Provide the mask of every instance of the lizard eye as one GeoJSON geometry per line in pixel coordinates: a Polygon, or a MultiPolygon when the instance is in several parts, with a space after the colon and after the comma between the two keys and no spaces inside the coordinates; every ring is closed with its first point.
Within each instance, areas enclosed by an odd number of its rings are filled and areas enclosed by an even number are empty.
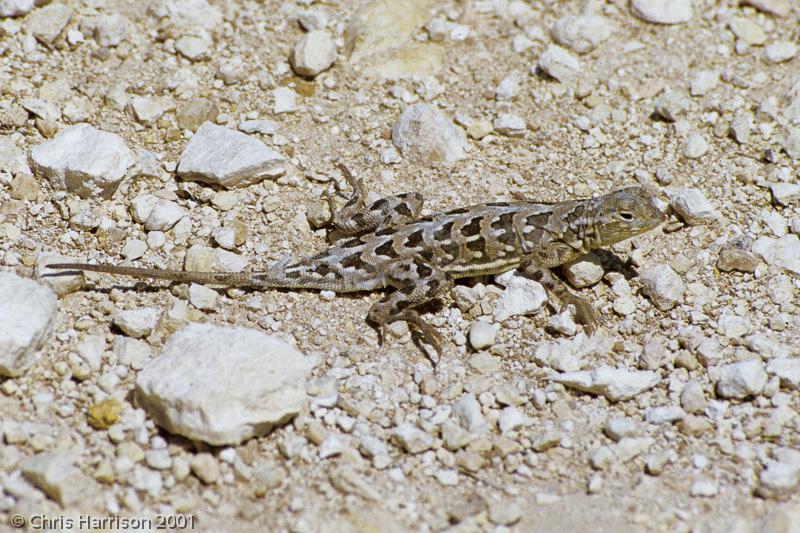
{"type": "Polygon", "coordinates": [[[620,212],[619,215],[622,220],[629,222],[633,220],[634,218],[633,214],[629,212],[620,212]]]}

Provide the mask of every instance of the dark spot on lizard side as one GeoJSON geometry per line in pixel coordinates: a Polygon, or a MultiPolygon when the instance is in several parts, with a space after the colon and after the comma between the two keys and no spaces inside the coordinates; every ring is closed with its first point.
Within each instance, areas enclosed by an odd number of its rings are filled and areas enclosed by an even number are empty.
{"type": "Polygon", "coordinates": [[[397,230],[393,227],[389,226],[389,227],[384,228],[374,233],[375,236],[386,236],[391,235],[397,230]]]}
{"type": "Polygon", "coordinates": [[[460,207],[462,208],[457,208],[446,212],[443,214],[450,215],[457,215],[466,213],[471,209],[468,207],[460,207]]]}
{"type": "Polygon", "coordinates": [[[420,277],[425,278],[426,278],[432,274],[433,270],[429,267],[428,266],[423,264],[419,264],[418,266],[417,264],[417,273],[420,277]]]}
{"type": "Polygon", "coordinates": [[[359,238],[353,238],[341,243],[337,243],[338,246],[342,248],[351,248],[359,246],[363,244],[363,241],[359,238]]]}
{"type": "Polygon", "coordinates": [[[393,247],[393,243],[391,239],[387,239],[386,241],[375,249],[375,253],[381,256],[388,257],[393,257],[396,255],[393,247]]]}
{"type": "Polygon", "coordinates": [[[481,224],[483,217],[475,217],[470,220],[470,222],[461,228],[460,232],[462,236],[467,237],[475,236],[480,234],[481,224]]]}
{"type": "Polygon", "coordinates": [[[460,250],[458,243],[454,242],[449,242],[451,243],[441,245],[442,251],[447,254],[454,258],[456,258],[459,256],[460,250]]]}
{"type": "Polygon", "coordinates": [[[315,265],[315,266],[313,270],[316,274],[323,277],[327,275],[328,273],[332,272],[329,266],[323,263],[322,263],[315,265]]]}
{"type": "Polygon", "coordinates": [[[516,237],[513,226],[513,213],[504,213],[498,217],[498,219],[491,223],[491,228],[494,230],[504,230],[502,233],[496,236],[497,241],[504,244],[512,246],[516,244],[516,237]]]}
{"type": "Polygon", "coordinates": [[[468,250],[473,251],[481,251],[485,249],[485,242],[484,238],[480,237],[470,241],[468,241],[466,245],[468,250]]]}
{"type": "Polygon", "coordinates": [[[434,239],[441,242],[451,237],[452,229],[454,222],[450,221],[443,225],[434,232],[434,239]]]}
{"type": "Polygon", "coordinates": [[[431,261],[433,258],[433,251],[428,248],[424,248],[420,250],[417,253],[423,260],[427,261],[431,261]]]}
{"type": "Polygon", "coordinates": [[[400,215],[406,217],[411,217],[413,214],[405,202],[400,202],[396,207],[395,205],[394,211],[400,215]]]}
{"type": "Polygon", "coordinates": [[[388,202],[386,198],[381,198],[377,200],[368,208],[371,210],[376,210],[383,211],[388,204],[388,202]]]}
{"type": "Polygon", "coordinates": [[[418,248],[423,241],[423,232],[421,229],[415,231],[408,235],[403,245],[403,246],[411,248],[418,248]]]}
{"type": "Polygon", "coordinates": [[[363,261],[359,253],[354,253],[342,259],[341,264],[342,267],[345,268],[365,269],[368,264],[363,261]]]}
{"type": "Polygon", "coordinates": [[[492,207],[509,207],[511,203],[507,202],[500,201],[496,202],[492,202],[484,204],[485,206],[492,207]]]}

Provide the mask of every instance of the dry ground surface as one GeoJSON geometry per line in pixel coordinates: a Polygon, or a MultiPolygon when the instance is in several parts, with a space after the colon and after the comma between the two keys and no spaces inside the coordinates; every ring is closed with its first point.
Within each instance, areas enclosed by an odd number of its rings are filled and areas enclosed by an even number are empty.
{"type": "MultiPolygon", "coordinates": [[[[800,520],[799,416],[800,309],[797,305],[800,217],[800,9],[793,1],[657,1],[666,13],[640,14],[625,0],[564,2],[454,1],[165,1],[66,0],[25,8],[26,2],[0,2],[15,14],[0,20],[0,226],[0,262],[6,270],[33,277],[42,253],[107,262],[180,268],[189,247],[228,248],[255,271],[287,255],[306,256],[327,246],[327,230],[315,229],[330,180],[341,181],[341,160],[375,193],[422,192],[428,211],[519,197],[550,202],[587,197],[635,183],[648,184],[680,213],[677,231],[657,230],[619,246],[582,293],[602,311],[602,327],[590,340],[550,307],[497,321],[495,311],[507,289],[490,278],[467,281],[424,313],[448,342],[435,367],[400,323],[389,329],[382,342],[363,318],[380,294],[330,297],[313,292],[223,290],[191,295],[184,286],[92,274],[84,286],[59,287],[58,309],[37,361],[1,383],[0,514],[6,524],[14,517],[189,515],[200,531],[798,531],[800,520]],[[286,340],[316,363],[303,385],[309,399],[289,423],[233,446],[210,446],[161,429],[133,394],[138,373],[150,362],[126,363],[113,348],[118,337],[139,336],[114,324],[117,311],[150,308],[163,312],[184,310],[178,320],[251,328],[286,340]],[[180,179],[175,173],[185,146],[205,118],[236,131],[247,120],[264,120],[249,134],[285,158],[283,175],[231,188],[180,179]],[[119,135],[139,162],[104,196],[48,177],[29,152],[77,122],[119,135]],[[603,367],[653,382],[620,399],[598,387],[586,392],[556,380],[567,372],[603,367]],[[331,68],[298,76],[289,57],[310,30],[330,35],[336,54],[331,68]],[[181,221],[150,230],[132,214],[134,199],[147,192],[178,205],[181,221]],[[404,110],[420,103],[439,109],[446,120],[418,130],[403,150],[393,127],[404,110]],[[58,457],[51,479],[28,462],[36,453],[58,457]],[[471,342],[469,329],[479,320],[494,324],[494,338],[471,342]],[[98,404],[111,410],[99,421],[86,413],[98,404]],[[79,497],[65,495],[72,486],[86,487],[79,497]],[[642,273],[655,272],[648,293],[642,273]]],[[[171,333],[161,323],[142,335],[149,357],[156,358],[171,333]]],[[[307,61],[324,63],[332,43],[323,41],[307,61]]]]}

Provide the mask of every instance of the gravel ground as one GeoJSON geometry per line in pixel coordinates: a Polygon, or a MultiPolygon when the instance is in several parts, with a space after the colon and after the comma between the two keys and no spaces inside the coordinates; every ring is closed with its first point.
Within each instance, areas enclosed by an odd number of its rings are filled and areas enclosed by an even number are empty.
{"type": "Polygon", "coordinates": [[[0,376],[0,513],[5,527],[147,529],[148,525],[214,531],[278,530],[299,531],[800,531],[800,237],[800,8],[790,0],[588,0],[580,2],[377,0],[370,2],[156,0],[152,2],[0,0],[0,376]],[[593,196],[636,182],[653,187],[674,215],[668,225],[563,268],[564,277],[602,311],[602,328],[591,337],[543,302],[541,286],[516,274],[466,281],[424,314],[449,342],[435,366],[413,341],[404,322],[391,325],[382,343],[363,318],[379,293],[350,296],[143,283],[105,275],[52,275],[44,265],[62,259],[205,270],[260,270],[288,255],[309,255],[327,246],[325,191],[343,179],[340,160],[376,195],[422,192],[429,211],[496,200],[556,201],[593,196]]]}

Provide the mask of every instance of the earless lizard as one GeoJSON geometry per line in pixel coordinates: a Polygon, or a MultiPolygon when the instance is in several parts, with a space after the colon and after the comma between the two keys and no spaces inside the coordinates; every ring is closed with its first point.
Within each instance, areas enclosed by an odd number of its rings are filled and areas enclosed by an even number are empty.
{"type": "Polygon", "coordinates": [[[438,333],[419,316],[418,307],[450,291],[457,278],[480,276],[521,268],[538,279],[564,305],[575,304],[576,318],[591,334],[597,323],[597,316],[591,304],[573,293],[549,271],[598,248],[608,246],[651,230],[666,220],[666,213],[659,209],[654,196],[642,187],[629,187],[592,199],[551,203],[539,203],[524,201],[486,203],[420,217],[423,201],[421,194],[409,193],[382,198],[367,205],[364,183],[343,170],[354,191],[348,202],[337,212],[330,192],[331,224],[346,236],[322,252],[296,261],[281,262],[261,272],[197,272],[82,263],[50,264],[47,268],[102,272],[139,278],[163,279],[186,283],[202,283],[256,288],[308,289],[341,292],[370,291],[385,288],[393,289],[370,309],[367,319],[380,328],[393,321],[404,320],[421,339],[441,352],[442,341],[438,333]]]}

